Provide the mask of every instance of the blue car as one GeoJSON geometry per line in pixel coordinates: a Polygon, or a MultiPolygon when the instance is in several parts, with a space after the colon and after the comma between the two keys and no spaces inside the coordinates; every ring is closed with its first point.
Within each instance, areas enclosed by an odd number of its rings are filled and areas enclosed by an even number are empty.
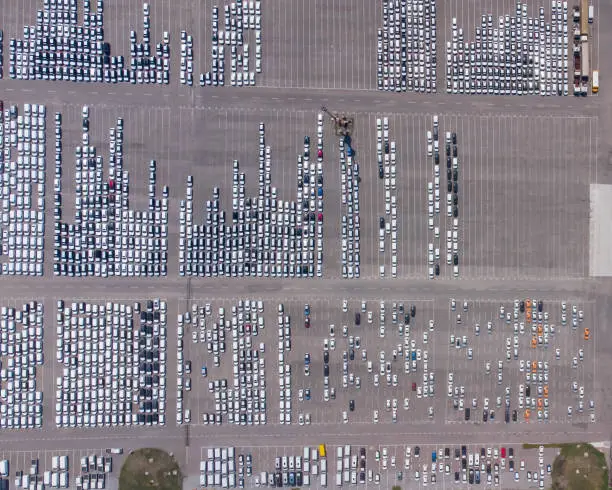
{"type": "Polygon", "coordinates": [[[201,369],[201,373],[203,377],[206,377],[207,375],[207,368],[204,364],[201,369]]]}

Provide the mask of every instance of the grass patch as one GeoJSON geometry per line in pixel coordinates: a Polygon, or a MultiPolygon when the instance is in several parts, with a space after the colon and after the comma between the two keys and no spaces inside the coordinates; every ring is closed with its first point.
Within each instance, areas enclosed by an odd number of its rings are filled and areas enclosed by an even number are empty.
{"type": "Polygon", "coordinates": [[[166,452],[160,449],[148,448],[144,448],[132,452],[126,459],[122,467],[119,480],[119,490],[182,490],[182,475],[176,460],[166,452]]]}
{"type": "Polygon", "coordinates": [[[577,444],[567,444],[555,445],[552,447],[560,447],[561,451],[553,463],[552,476],[552,490],[572,490],[576,489],[585,490],[608,490],[608,471],[605,455],[596,449],[592,445],[585,443],[579,443],[577,444]]]}

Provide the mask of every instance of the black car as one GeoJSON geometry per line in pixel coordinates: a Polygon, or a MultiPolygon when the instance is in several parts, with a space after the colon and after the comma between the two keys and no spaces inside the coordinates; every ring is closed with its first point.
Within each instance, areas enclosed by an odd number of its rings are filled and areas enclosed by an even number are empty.
{"type": "Polygon", "coordinates": [[[448,192],[452,192],[453,187],[452,183],[453,182],[449,180],[447,183],[447,190],[448,192]]]}
{"type": "Polygon", "coordinates": [[[452,141],[453,145],[456,145],[457,143],[457,136],[455,132],[453,132],[451,138],[452,136],[452,141]]]}
{"type": "Polygon", "coordinates": [[[459,448],[455,448],[455,453],[454,451],[455,457],[455,458],[457,461],[460,457],[460,450],[459,448]]]}
{"type": "Polygon", "coordinates": [[[379,220],[379,225],[380,229],[384,229],[385,227],[385,219],[384,217],[380,217],[379,220]]]}
{"type": "Polygon", "coordinates": [[[436,276],[439,276],[440,274],[440,268],[439,264],[437,264],[435,265],[435,269],[434,271],[436,276]]]}
{"type": "Polygon", "coordinates": [[[485,452],[485,448],[483,447],[481,447],[480,452],[481,457],[483,457],[484,458],[486,453],[485,452]]]}
{"type": "Polygon", "coordinates": [[[349,353],[349,358],[351,361],[354,360],[355,356],[354,348],[350,348],[349,353]]]}
{"type": "Polygon", "coordinates": [[[416,307],[415,305],[411,305],[410,312],[411,316],[414,317],[415,317],[416,313],[416,307]]]}
{"type": "Polygon", "coordinates": [[[542,312],[543,310],[543,301],[541,300],[539,300],[537,305],[538,311],[538,312],[542,312]]]}
{"type": "Polygon", "coordinates": [[[460,474],[457,470],[454,475],[455,475],[455,482],[459,482],[460,478],[460,474]]]}
{"type": "Polygon", "coordinates": [[[482,418],[483,422],[487,422],[488,418],[488,412],[487,410],[483,410],[483,414],[482,418]]]}
{"type": "Polygon", "coordinates": [[[462,445],[461,448],[461,453],[463,457],[465,457],[467,453],[467,449],[465,445],[462,445]]]}
{"type": "Polygon", "coordinates": [[[324,364],[324,376],[329,376],[329,364],[324,364]]]}
{"type": "Polygon", "coordinates": [[[531,390],[529,385],[527,385],[525,389],[525,395],[526,397],[530,397],[531,390]]]}
{"type": "Polygon", "coordinates": [[[360,316],[360,312],[356,312],[355,315],[355,325],[358,326],[360,325],[361,318],[360,316]]]}
{"type": "Polygon", "coordinates": [[[324,364],[328,364],[329,362],[329,351],[324,351],[324,364]]]}
{"type": "Polygon", "coordinates": [[[519,306],[520,312],[523,313],[524,313],[525,309],[525,302],[522,300],[521,299],[519,306]]]}
{"type": "Polygon", "coordinates": [[[450,448],[446,447],[444,451],[445,460],[446,459],[450,458],[450,448]]]}
{"type": "Polygon", "coordinates": [[[420,455],[420,448],[419,446],[415,446],[415,448],[414,453],[415,457],[419,457],[420,455]]]}
{"type": "Polygon", "coordinates": [[[349,409],[352,413],[355,409],[355,402],[354,400],[350,400],[349,405],[349,409]]]}
{"type": "Polygon", "coordinates": [[[379,166],[378,173],[380,179],[383,179],[384,177],[384,171],[383,166],[379,166]]]}
{"type": "Polygon", "coordinates": [[[471,411],[470,408],[465,408],[465,420],[468,421],[470,420],[471,411]]]}

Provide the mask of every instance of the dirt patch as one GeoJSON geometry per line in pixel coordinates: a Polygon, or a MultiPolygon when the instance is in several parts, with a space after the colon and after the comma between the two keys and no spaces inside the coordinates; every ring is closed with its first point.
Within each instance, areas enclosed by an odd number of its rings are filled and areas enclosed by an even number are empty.
{"type": "Polygon", "coordinates": [[[182,490],[182,476],[178,464],[175,459],[163,450],[151,448],[144,448],[132,452],[126,459],[122,467],[119,480],[119,490],[182,490]]]}
{"type": "Polygon", "coordinates": [[[552,490],[572,490],[576,489],[585,490],[608,490],[608,470],[605,456],[599,451],[589,444],[564,444],[560,453],[556,458],[553,464],[552,475],[552,490]]]}

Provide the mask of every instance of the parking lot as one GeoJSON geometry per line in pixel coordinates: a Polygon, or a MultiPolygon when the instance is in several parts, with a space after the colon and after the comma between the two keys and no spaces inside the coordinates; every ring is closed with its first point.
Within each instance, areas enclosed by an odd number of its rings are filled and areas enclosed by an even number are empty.
{"type": "Polygon", "coordinates": [[[323,444],[316,446],[234,447],[230,448],[204,447],[200,449],[202,465],[200,475],[206,475],[205,481],[210,482],[217,473],[219,480],[228,473],[222,473],[223,463],[230,469],[235,467],[237,479],[243,479],[246,486],[265,486],[270,478],[279,478],[284,482],[296,481],[297,477],[312,488],[322,488],[336,484],[336,476],[340,471],[340,481],[344,485],[359,481],[362,471],[365,486],[389,488],[394,485],[406,485],[410,488],[443,488],[458,481],[496,485],[502,488],[538,488],[538,482],[531,476],[536,472],[545,485],[550,483],[549,466],[556,455],[557,449],[543,448],[525,449],[518,444],[492,443],[485,445],[465,444],[458,441],[453,443],[401,445],[346,445],[336,446],[323,444]],[[461,471],[465,460],[466,472],[461,471]],[[235,464],[230,464],[232,453],[235,464]]]}
{"type": "MultiPolygon", "coordinates": [[[[564,53],[552,40],[565,21],[552,22],[551,1],[520,7],[509,1],[435,4],[428,0],[406,0],[412,33],[411,60],[396,56],[397,18],[404,2],[244,1],[242,6],[208,0],[197,4],[95,1],[85,22],[96,25],[79,40],[83,4],[62,10],[71,39],[64,45],[62,81],[52,80],[45,39],[34,32],[61,25],[59,11],[44,11],[44,2],[7,1],[0,12],[3,43],[2,85],[1,258],[5,295],[0,314],[0,439],[11,468],[3,478],[12,489],[50,480],[46,487],[115,488],[117,480],[105,467],[81,472],[81,457],[104,456],[107,447],[133,448],[163,444],[179,461],[189,487],[256,486],[271,477],[285,486],[343,486],[447,488],[456,480],[509,488],[547,487],[555,449],[522,449],[521,442],[599,441],[605,432],[608,394],[596,369],[606,369],[605,327],[609,290],[606,280],[588,277],[589,184],[609,182],[600,155],[607,155],[605,106],[593,98],[512,96],[488,97],[495,94],[453,95],[453,83],[468,75],[457,59],[448,95],[447,41],[461,43],[484,43],[482,15],[499,45],[512,39],[512,17],[543,20],[544,36],[537,49],[546,74],[563,74],[564,53]],[[331,120],[353,117],[351,136],[343,137],[331,120]],[[224,65],[225,87],[219,88],[211,81],[224,65]],[[402,69],[406,68],[406,94],[389,93],[402,87],[402,69]],[[385,24],[383,3],[395,9],[385,24]],[[242,446],[223,457],[233,440],[242,446]]],[[[589,40],[592,69],[599,68],[599,4],[589,40]]],[[[476,48],[463,46],[463,67],[475,71],[476,48]]]]}
{"type": "Polygon", "coordinates": [[[8,460],[10,475],[8,479],[10,488],[29,488],[31,482],[43,484],[51,488],[69,488],[95,489],[116,488],[120,464],[119,457],[111,454],[104,448],[94,448],[96,449],[61,450],[4,451],[0,453],[0,460],[8,460]]]}
{"type": "Polygon", "coordinates": [[[447,387],[446,420],[451,423],[576,423],[594,421],[594,375],[595,365],[593,340],[590,333],[589,319],[592,315],[592,304],[572,301],[545,301],[540,312],[537,307],[528,307],[532,300],[517,300],[500,304],[489,301],[467,301],[451,299],[448,320],[450,326],[447,387]]]}
{"type": "Polygon", "coordinates": [[[126,302],[56,301],[55,310],[56,351],[52,365],[55,388],[55,426],[60,427],[99,427],[141,425],[166,425],[167,327],[168,306],[165,300],[126,302]]]}
{"type": "Polygon", "coordinates": [[[43,347],[44,333],[44,306],[42,302],[13,300],[5,302],[2,307],[1,332],[2,339],[0,346],[1,355],[5,360],[0,371],[2,386],[0,396],[5,402],[0,407],[0,428],[5,429],[28,429],[41,428],[43,424],[43,408],[50,405],[49,401],[44,399],[45,394],[44,357],[43,347]]]}
{"type": "MultiPolygon", "coordinates": [[[[219,308],[224,308],[224,316],[240,305],[206,301],[192,302],[198,314],[195,327],[193,317],[181,335],[185,362],[191,361],[189,388],[185,393],[185,409],[190,409],[192,424],[202,423],[202,414],[220,412],[223,423],[234,405],[236,414],[244,414],[244,425],[289,423],[297,425],[351,423],[365,424],[409,421],[413,423],[432,423],[435,416],[433,409],[433,392],[436,380],[443,372],[436,360],[434,341],[435,322],[431,302],[387,301],[381,317],[381,302],[362,302],[355,299],[337,304],[320,299],[307,304],[295,301],[283,302],[283,315],[277,311],[278,304],[266,302],[262,305],[252,300],[250,309],[237,309],[235,314],[223,317],[233,328],[220,329],[219,308]],[[244,407],[229,403],[229,409],[223,410],[222,402],[228,394],[230,399],[244,400],[244,407]],[[233,377],[230,358],[230,341],[234,358],[233,377]],[[283,356],[280,363],[277,343],[283,356]],[[238,399],[238,388],[245,389],[238,399]],[[410,316],[412,305],[416,316],[410,316]],[[284,321],[280,326],[278,316],[284,321]]],[[[240,424],[238,417],[230,416],[230,420],[240,424]]]]}
{"type": "MultiPolygon", "coordinates": [[[[587,273],[587,251],[574,246],[587,235],[587,221],[578,218],[586,215],[587,184],[593,176],[595,155],[590,148],[598,128],[598,120],[588,117],[464,116],[460,114],[439,114],[439,131],[444,145],[444,133],[456,132],[458,140],[458,217],[447,216],[446,188],[441,189],[441,203],[434,227],[429,223],[427,185],[435,180],[434,166],[428,162],[426,133],[433,129],[433,114],[410,115],[359,113],[352,139],[353,161],[360,164],[358,192],[361,197],[358,211],[360,228],[359,265],[361,277],[380,277],[380,267],[385,264],[387,277],[392,277],[393,254],[397,264],[397,277],[427,277],[429,244],[440,251],[440,277],[454,278],[454,268],[447,262],[447,235],[457,219],[459,277],[554,278],[582,277],[587,273]],[[380,179],[376,168],[363,163],[377,156],[376,121],[387,117],[389,138],[396,146],[394,190],[385,179],[380,179]],[[381,253],[378,235],[380,217],[386,217],[387,190],[394,193],[397,210],[396,252],[389,240],[381,253]],[[543,224],[528,232],[523,221],[528,220],[530,206],[535,203],[548,215],[543,224]],[[575,164],[580,159],[586,159],[590,169],[587,173],[575,164]],[[521,150],[516,150],[515,141],[522,141],[521,150]],[[554,164],[554,171],[543,171],[554,164]]],[[[231,186],[233,172],[230,162],[238,159],[240,172],[245,172],[245,196],[258,197],[257,173],[258,129],[262,121],[266,127],[265,145],[270,147],[270,185],[277,189],[277,198],[287,202],[297,199],[297,155],[303,153],[304,136],[316,137],[317,113],[312,111],[259,111],[129,108],[118,111],[100,107],[89,111],[90,140],[107,165],[108,130],[122,117],[125,129],[123,166],[129,173],[129,209],[144,210],[148,209],[147,172],[138,162],[156,161],[156,188],[168,185],[173,197],[185,192],[187,176],[194,176],[194,223],[205,223],[205,216],[198,211],[212,198],[214,185],[202,186],[198,182],[219,182],[220,209],[233,210],[231,186]],[[192,147],[199,131],[208,135],[199,144],[204,149],[208,139],[219,142],[203,162],[192,147]],[[296,163],[276,165],[277,159],[296,163]],[[227,165],[215,166],[220,160],[227,165]]],[[[343,274],[341,242],[333,232],[340,214],[347,215],[347,207],[330,204],[323,211],[323,260],[321,270],[330,278],[343,274]]],[[[332,203],[342,192],[339,172],[328,169],[339,162],[338,140],[326,119],[323,128],[323,186],[325,195],[332,203]]],[[[62,161],[82,142],[82,107],[68,106],[62,110],[62,161]]],[[[71,223],[74,212],[72,165],[62,164],[62,220],[71,223]]],[[[170,219],[166,226],[168,255],[178,248],[179,227],[170,219]]],[[[172,274],[176,263],[172,258],[165,263],[172,274]]],[[[441,176],[442,188],[447,179],[441,176]]]]}
{"type": "MultiPolygon", "coordinates": [[[[588,252],[574,245],[588,235],[588,221],[577,217],[586,216],[588,184],[595,166],[593,151],[589,149],[597,128],[597,121],[589,118],[524,117],[518,116],[439,114],[439,133],[456,132],[458,141],[458,188],[459,192],[458,223],[459,277],[472,278],[582,277],[587,273],[588,252]],[[535,228],[526,228],[531,209],[536,203],[545,219],[535,228]],[[589,172],[575,164],[579,160],[589,162],[589,172]]],[[[399,277],[428,277],[428,242],[440,249],[440,276],[453,278],[453,268],[446,263],[446,234],[453,229],[453,217],[446,214],[446,177],[442,177],[440,214],[435,216],[439,234],[429,229],[427,185],[435,179],[432,161],[427,156],[427,131],[433,129],[433,115],[423,114],[402,115],[388,114],[390,139],[396,142],[397,228],[398,243],[397,260],[399,277]]],[[[383,253],[378,253],[378,221],[385,213],[385,187],[374,166],[363,165],[362,184],[365,188],[362,207],[370,214],[363,222],[362,277],[379,276],[380,264],[391,265],[391,250],[388,246],[383,253]]],[[[365,123],[357,127],[353,139],[359,161],[371,161],[376,158],[376,114],[364,114],[365,123]]],[[[442,171],[447,172],[443,154],[442,171]]]]}

